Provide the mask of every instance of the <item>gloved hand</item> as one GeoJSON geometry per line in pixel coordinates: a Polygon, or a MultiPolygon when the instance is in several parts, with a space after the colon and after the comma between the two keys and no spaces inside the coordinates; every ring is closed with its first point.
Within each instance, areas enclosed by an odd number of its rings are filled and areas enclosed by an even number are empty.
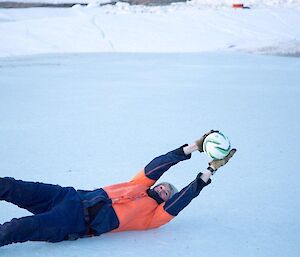
{"type": "Polygon", "coordinates": [[[231,150],[228,155],[223,158],[224,159],[216,160],[212,160],[210,163],[209,161],[209,166],[214,172],[222,166],[224,166],[233,156],[236,152],[238,150],[234,149],[231,149],[231,150]]]}
{"type": "Polygon", "coordinates": [[[196,142],[195,142],[198,148],[199,152],[203,152],[203,143],[206,137],[210,134],[216,132],[220,132],[217,130],[210,130],[210,131],[204,134],[200,139],[196,140],[196,142]]]}

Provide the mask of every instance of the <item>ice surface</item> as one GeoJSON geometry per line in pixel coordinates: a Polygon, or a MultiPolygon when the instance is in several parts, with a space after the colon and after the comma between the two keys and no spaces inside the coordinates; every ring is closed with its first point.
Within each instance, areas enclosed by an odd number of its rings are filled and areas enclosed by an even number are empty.
{"type": "MultiPolygon", "coordinates": [[[[20,179],[52,183],[84,189],[91,189],[128,180],[141,168],[153,158],[183,144],[192,142],[209,129],[220,129],[230,138],[233,145],[239,150],[229,165],[214,174],[213,183],[176,218],[164,227],[154,230],[139,232],[110,233],[98,237],[54,244],[46,243],[28,243],[12,245],[0,248],[1,257],[53,256],[57,257],[142,256],[214,256],[272,257],[297,256],[300,250],[299,186],[300,176],[297,170],[299,154],[299,78],[300,62],[298,58],[293,58],[229,53],[167,54],[106,54],[43,55],[0,59],[0,176],[12,176],[20,179]]],[[[206,168],[208,159],[202,154],[194,153],[192,159],[173,167],[162,179],[183,187],[193,179],[198,172],[206,168]]],[[[0,202],[0,223],[29,213],[9,204],[0,202]]]]}

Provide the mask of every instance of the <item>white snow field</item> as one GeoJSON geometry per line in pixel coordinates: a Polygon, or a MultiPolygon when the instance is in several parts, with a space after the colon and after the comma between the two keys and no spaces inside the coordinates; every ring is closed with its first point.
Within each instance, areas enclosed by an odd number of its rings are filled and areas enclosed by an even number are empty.
{"type": "MultiPolygon", "coordinates": [[[[230,137],[238,152],[228,165],[216,173],[210,186],[170,223],[156,230],[105,234],[99,237],[55,244],[34,242],[0,247],[0,257],[23,256],[89,257],[104,256],[149,256],[167,254],[171,256],[254,256],[265,257],[298,256],[300,248],[299,188],[300,176],[298,170],[299,146],[299,78],[300,62],[298,58],[221,53],[203,53],[199,54],[95,54],[49,55],[0,59],[0,136],[1,176],[12,176],[20,179],[46,182],[83,189],[92,189],[128,180],[153,158],[185,143],[191,143],[209,129],[220,129],[230,137]]],[[[178,164],[163,176],[162,180],[171,181],[181,189],[194,178],[198,172],[206,168],[208,159],[204,154],[194,153],[191,160],[178,164]]],[[[29,213],[1,201],[0,223],[29,213]]]]}
{"type": "MultiPolygon", "coordinates": [[[[156,230],[104,234],[98,237],[58,243],[30,242],[0,247],[0,257],[96,257],[139,256],[202,257],[298,257],[300,250],[300,175],[298,170],[300,125],[299,113],[300,107],[300,59],[286,56],[300,56],[300,4],[298,0],[241,1],[253,8],[237,10],[230,8],[232,1],[197,1],[160,7],[132,6],[122,3],[100,7],[93,0],[88,7],[58,8],[0,9],[0,176],[10,176],[19,179],[72,186],[78,189],[92,189],[129,180],[154,157],[187,143],[191,143],[210,129],[218,129],[224,132],[238,150],[232,161],[213,176],[213,183],[202,191],[200,195],[170,223],[156,230]]],[[[176,165],[160,179],[171,182],[182,188],[195,178],[197,173],[206,169],[209,159],[203,154],[193,153],[192,159],[176,165]]],[[[0,224],[30,213],[5,202],[0,202],[0,224]]]]}
{"type": "Polygon", "coordinates": [[[195,52],[220,51],[234,51],[288,54],[300,54],[300,1],[294,1],[293,5],[287,3],[283,8],[276,5],[268,7],[254,7],[250,9],[232,9],[227,0],[227,5],[213,5],[209,6],[195,2],[182,3],[165,6],[146,7],[142,6],[131,6],[125,3],[118,3],[114,5],[107,5],[99,8],[92,4],[88,7],[83,7],[76,5],[72,8],[40,8],[18,9],[0,9],[0,57],[50,53],[107,52],[195,52]]]}

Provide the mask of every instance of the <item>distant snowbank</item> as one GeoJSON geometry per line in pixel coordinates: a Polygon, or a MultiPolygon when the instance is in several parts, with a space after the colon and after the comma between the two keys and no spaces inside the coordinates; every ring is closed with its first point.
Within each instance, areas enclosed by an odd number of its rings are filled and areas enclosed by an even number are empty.
{"type": "MultiPolygon", "coordinates": [[[[231,7],[233,3],[241,3],[246,6],[255,7],[300,7],[300,0],[194,0],[190,1],[186,1],[188,5],[197,7],[212,8],[231,7]]],[[[95,5],[99,5],[111,2],[117,2],[117,0],[0,0],[0,2],[22,2],[26,3],[30,2],[32,3],[36,2],[43,3],[79,3],[95,5]]],[[[119,2],[139,3],[148,2],[159,3],[159,0],[122,0],[119,2]]],[[[178,0],[174,0],[173,2],[178,2],[178,0]]],[[[181,1],[184,2],[184,0],[181,1]]]]}
{"type": "Polygon", "coordinates": [[[12,9],[8,10],[0,9],[0,57],[49,53],[124,52],[197,52],[220,51],[237,51],[296,55],[300,53],[300,23],[300,8],[260,8],[246,9],[220,8],[214,9],[196,8],[192,3],[150,7],[142,6],[131,6],[126,3],[118,3],[114,5],[107,5],[100,8],[91,6],[85,7],[77,5],[72,8],[59,9],[38,8],[22,10],[12,9]]]}
{"type": "Polygon", "coordinates": [[[245,5],[245,6],[256,7],[300,7],[300,1],[298,0],[193,0],[190,2],[194,5],[210,7],[231,7],[233,3],[241,3],[245,5]]]}

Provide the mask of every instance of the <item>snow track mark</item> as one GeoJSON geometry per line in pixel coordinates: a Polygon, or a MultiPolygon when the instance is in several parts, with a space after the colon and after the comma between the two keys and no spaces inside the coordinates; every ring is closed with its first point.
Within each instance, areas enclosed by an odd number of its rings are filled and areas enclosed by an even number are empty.
{"type": "Polygon", "coordinates": [[[93,25],[99,32],[102,38],[109,44],[113,51],[115,51],[115,48],[112,42],[109,38],[107,38],[106,34],[102,27],[97,23],[97,19],[96,15],[94,15],[91,20],[91,21],[93,25]]]}

